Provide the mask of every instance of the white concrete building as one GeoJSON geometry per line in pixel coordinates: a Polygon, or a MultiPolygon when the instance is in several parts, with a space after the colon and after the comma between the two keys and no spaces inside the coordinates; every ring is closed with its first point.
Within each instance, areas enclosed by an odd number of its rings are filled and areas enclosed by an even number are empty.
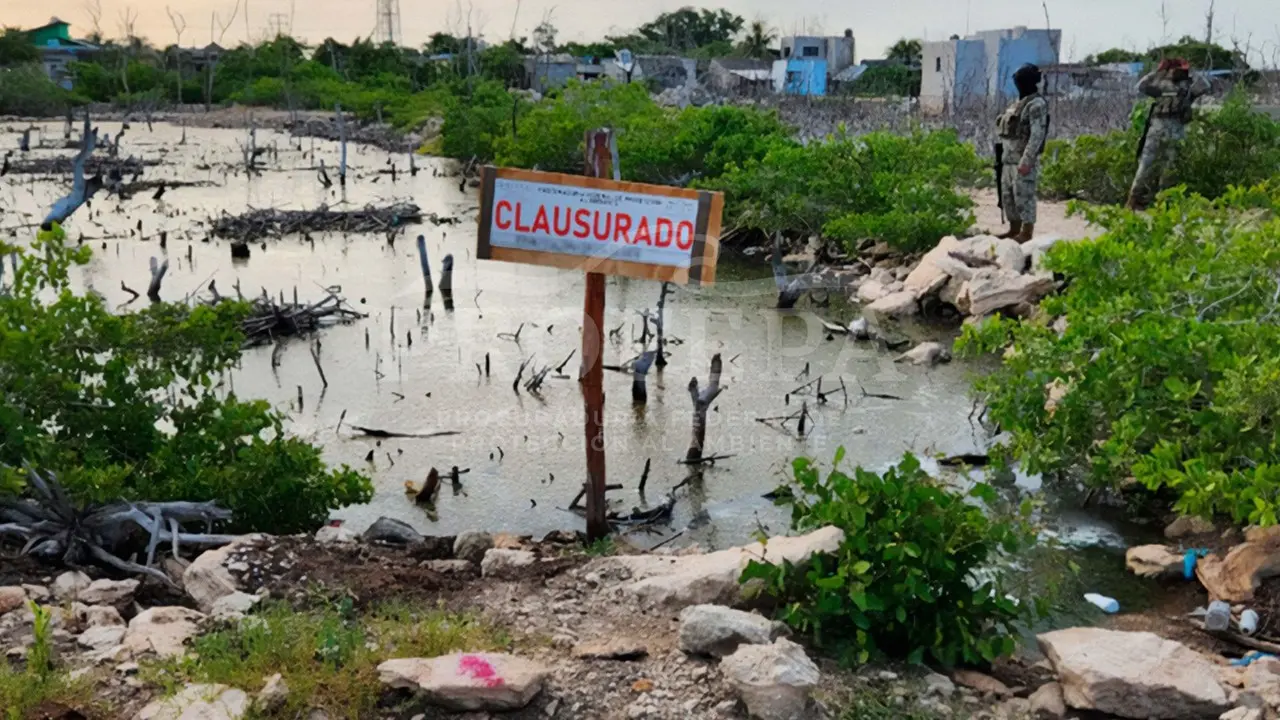
{"type": "Polygon", "coordinates": [[[1023,26],[1011,29],[978,32],[964,39],[954,36],[948,41],[923,43],[922,63],[921,108],[928,113],[938,114],[971,104],[1002,104],[1018,94],[1012,78],[1017,69],[1028,62],[1045,67],[1059,64],[1061,41],[1061,30],[1031,30],[1023,26]]]}

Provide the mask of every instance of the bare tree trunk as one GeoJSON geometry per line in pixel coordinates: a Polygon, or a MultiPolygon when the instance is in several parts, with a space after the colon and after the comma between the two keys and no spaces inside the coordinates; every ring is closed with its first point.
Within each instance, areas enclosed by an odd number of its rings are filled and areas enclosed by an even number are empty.
{"type": "Polygon", "coordinates": [[[686,462],[702,461],[705,442],[707,415],[707,411],[722,391],[720,384],[722,362],[720,354],[716,354],[711,360],[708,386],[700,392],[697,377],[692,378],[689,384],[689,392],[694,405],[694,409],[691,444],[686,455],[686,462]]]}

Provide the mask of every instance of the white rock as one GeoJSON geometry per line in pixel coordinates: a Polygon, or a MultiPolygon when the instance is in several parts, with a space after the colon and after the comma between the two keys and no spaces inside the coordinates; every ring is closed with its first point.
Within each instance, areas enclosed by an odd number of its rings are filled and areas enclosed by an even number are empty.
{"type": "Polygon", "coordinates": [[[11,611],[21,609],[25,604],[27,599],[27,595],[23,587],[13,586],[0,587],[0,615],[3,615],[11,611]]]}
{"type": "Polygon", "coordinates": [[[1219,716],[1219,720],[1264,720],[1266,716],[1264,709],[1246,707],[1242,706],[1229,711],[1219,716]]]}
{"type": "Polygon", "coordinates": [[[1180,644],[1149,633],[1122,632],[1095,628],[1074,628],[1040,635],[1037,642],[1052,664],[1063,687],[1066,704],[1076,709],[1095,710],[1127,718],[1170,720],[1192,720],[1222,713],[1231,707],[1226,692],[1217,680],[1216,667],[1204,657],[1180,644]]]}
{"type": "Polygon", "coordinates": [[[465,574],[474,572],[475,565],[466,560],[454,559],[448,560],[433,560],[425,561],[425,566],[434,572],[445,574],[465,574]]]}
{"type": "Polygon", "coordinates": [[[267,713],[273,712],[281,707],[288,701],[289,689],[281,674],[277,673],[267,679],[263,689],[255,696],[254,704],[256,708],[267,713]]]}
{"type": "Polygon", "coordinates": [[[421,695],[427,702],[452,710],[470,710],[503,711],[523,709],[540,691],[550,672],[548,668],[533,661],[507,654],[487,653],[461,653],[426,659],[420,658],[394,659],[377,666],[382,684],[397,689],[410,689],[421,695]]]}
{"type": "Polygon", "coordinates": [[[908,362],[917,366],[931,366],[941,363],[949,362],[951,358],[951,351],[937,342],[924,342],[897,358],[896,362],[908,362]]]}
{"type": "Polygon", "coordinates": [[[723,657],[733,653],[741,644],[769,644],[784,631],[783,626],[762,616],[718,605],[696,605],[684,609],[680,615],[679,643],[682,651],[692,654],[723,657]]]}
{"type": "Polygon", "coordinates": [[[1180,539],[1191,536],[1212,533],[1217,530],[1213,522],[1197,516],[1180,516],[1168,525],[1164,532],[1166,539],[1180,539]]]}
{"type": "Polygon", "coordinates": [[[1038,720],[1056,720],[1066,715],[1066,708],[1062,686],[1056,682],[1051,682],[1039,688],[1028,698],[1030,705],[1030,713],[1038,720]]]}
{"type": "Polygon", "coordinates": [[[77,622],[85,628],[102,627],[125,627],[125,622],[119,611],[115,607],[107,606],[89,606],[82,603],[75,603],[72,608],[77,622]]]}
{"type": "Polygon", "coordinates": [[[23,584],[21,589],[25,590],[28,598],[37,602],[44,602],[51,598],[52,594],[48,588],[44,586],[31,584],[23,584]]]}
{"type": "Polygon", "coordinates": [[[1159,545],[1146,545],[1129,548],[1126,552],[1126,565],[1127,569],[1140,577],[1152,578],[1173,577],[1181,577],[1184,573],[1184,557],[1167,546],[1159,545]]]}
{"type": "Polygon", "coordinates": [[[949,698],[955,693],[956,688],[953,682],[947,677],[938,673],[930,672],[925,676],[924,681],[927,695],[935,695],[944,698],[949,698]]]}
{"type": "Polygon", "coordinates": [[[360,535],[354,531],[344,526],[338,526],[326,525],[318,530],[315,534],[314,538],[316,542],[323,545],[336,544],[351,544],[359,541],[360,535]]]}
{"type": "Polygon", "coordinates": [[[867,306],[866,310],[882,317],[905,317],[916,314],[918,302],[915,296],[911,291],[904,290],[899,292],[886,295],[867,306]]]}
{"type": "Polygon", "coordinates": [[[494,547],[493,537],[489,533],[469,531],[461,533],[455,538],[453,550],[454,558],[468,561],[478,566],[483,560],[487,551],[494,547]]]}
{"type": "Polygon", "coordinates": [[[967,312],[972,316],[981,317],[1001,309],[1025,303],[1034,304],[1055,289],[1055,284],[1052,278],[1038,277],[995,268],[984,268],[975,273],[968,283],[968,293],[969,305],[967,312]]]}
{"type": "Polygon", "coordinates": [[[120,645],[126,632],[126,628],[122,626],[97,626],[85,630],[77,639],[77,643],[81,646],[91,650],[102,650],[120,645]]]}
{"type": "Polygon", "coordinates": [[[510,574],[515,569],[532,565],[537,561],[537,557],[532,551],[503,549],[496,548],[488,550],[485,554],[481,564],[481,572],[483,577],[499,577],[510,574]]]}
{"type": "Polygon", "coordinates": [[[959,252],[985,259],[994,261],[1000,269],[1021,274],[1026,268],[1027,256],[1022,246],[1012,239],[998,238],[991,236],[979,236],[963,241],[959,252]]]}
{"type": "Polygon", "coordinates": [[[886,291],[891,294],[902,292],[905,288],[905,284],[901,281],[896,281],[895,281],[885,286],[886,291]]]}
{"type": "Polygon", "coordinates": [[[147,705],[135,716],[135,720],[239,720],[249,711],[249,699],[245,692],[222,685],[201,684],[187,686],[182,692],[170,698],[155,701],[147,705]]]}
{"type": "Polygon", "coordinates": [[[79,571],[70,571],[60,574],[55,580],[51,589],[54,597],[60,601],[72,601],[76,599],[80,591],[89,586],[92,582],[88,575],[79,571]]]}
{"type": "Polygon", "coordinates": [[[153,652],[162,657],[172,657],[182,655],[185,651],[185,642],[199,633],[198,623],[206,618],[202,613],[183,607],[172,606],[150,608],[138,614],[130,622],[122,644],[130,653],[137,654],[148,652],[153,652]]]}
{"type": "Polygon", "coordinates": [[[230,555],[261,539],[261,535],[249,535],[240,538],[224,547],[206,551],[187,567],[183,575],[183,584],[186,592],[205,613],[211,612],[214,604],[218,599],[241,589],[225,565],[229,560],[230,555]]]}
{"type": "Polygon", "coordinates": [[[870,271],[869,280],[886,286],[893,282],[897,279],[891,269],[881,266],[877,266],[870,271]]]}
{"type": "Polygon", "coordinates": [[[249,594],[237,591],[215,601],[210,614],[216,619],[227,619],[240,618],[249,612],[262,600],[261,596],[249,594]]]}
{"type": "Polygon", "coordinates": [[[133,579],[118,581],[100,579],[92,582],[86,587],[80,590],[77,596],[78,600],[87,605],[96,605],[111,606],[117,608],[126,607],[132,603],[135,592],[140,583],[133,579]]]}
{"type": "Polygon", "coordinates": [[[812,692],[820,678],[819,669],[807,656],[801,646],[785,638],[780,638],[771,645],[743,645],[734,653],[723,660],[720,667],[728,683],[735,689],[753,717],[763,720],[794,720],[803,716],[812,692]]]}
{"type": "Polygon", "coordinates": [[[952,277],[947,282],[940,290],[938,294],[939,300],[963,310],[965,309],[961,307],[961,298],[964,298],[965,307],[967,308],[968,281],[957,277],[952,277]]]}
{"type": "Polygon", "coordinates": [[[766,544],[756,543],[711,553],[674,556],[646,555],[630,555],[601,558],[591,561],[585,571],[598,573],[603,577],[616,576],[621,571],[629,575],[631,580],[623,585],[623,590],[648,605],[662,605],[672,609],[701,604],[733,604],[744,599],[744,589],[751,592],[751,584],[743,585],[738,581],[744,568],[753,560],[780,564],[785,561],[803,565],[814,553],[835,553],[844,539],[844,533],[839,528],[825,527],[803,536],[770,538],[766,544]]]}
{"type": "Polygon", "coordinates": [[[888,294],[884,284],[874,279],[867,279],[858,287],[857,296],[860,301],[866,303],[873,303],[888,294]]]}

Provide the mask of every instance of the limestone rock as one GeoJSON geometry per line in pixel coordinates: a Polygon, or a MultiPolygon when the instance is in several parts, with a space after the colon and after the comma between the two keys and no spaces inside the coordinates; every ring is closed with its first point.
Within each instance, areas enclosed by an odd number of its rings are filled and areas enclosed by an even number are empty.
{"type": "Polygon", "coordinates": [[[481,566],[482,577],[497,577],[510,576],[516,569],[534,564],[537,560],[537,556],[532,551],[494,548],[485,553],[481,566]]]}
{"type": "Polygon", "coordinates": [[[23,584],[21,589],[25,590],[28,598],[37,602],[45,602],[52,597],[51,591],[46,587],[39,585],[27,584],[23,584]]]}
{"type": "Polygon", "coordinates": [[[1038,720],[1057,720],[1064,717],[1067,713],[1062,685],[1056,682],[1051,682],[1039,688],[1029,698],[1031,715],[1038,720]]]}
{"type": "Polygon", "coordinates": [[[1166,539],[1181,539],[1191,536],[1212,533],[1216,531],[1214,524],[1210,521],[1197,516],[1180,516],[1167,526],[1164,532],[1166,539]]]}
{"type": "Polygon", "coordinates": [[[477,565],[481,564],[488,550],[494,547],[492,536],[488,533],[482,532],[465,532],[458,535],[455,539],[453,553],[455,558],[467,561],[477,565]]]}
{"type": "Polygon", "coordinates": [[[27,596],[25,591],[22,587],[14,586],[7,586],[5,587],[0,587],[0,615],[22,608],[26,602],[27,596]]]}
{"type": "Polygon", "coordinates": [[[926,695],[933,696],[937,696],[945,699],[950,697],[955,693],[956,688],[953,682],[946,676],[938,673],[930,672],[925,676],[924,680],[926,695]]]}
{"type": "Polygon", "coordinates": [[[238,591],[220,598],[214,603],[210,614],[216,619],[231,619],[240,618],[251,611],[261,600],[260,596],[248,594],[238,591]]]}
{"type": "Polygon", "coordinates": [[[468,561],[460,560],[431,560],[425,561],[425,566],[434,572],[445,574],[464,574],[473,573],[475,569],[475,565],[468,561]]]}
{"type": "Polygon", "coordinates": [[[171,606],[151,608],[140,613],[131,620],[122,643],[128,651],[135,654],[153,652],[162,657],[174,657],[185,653],[185,642],[199,633],[198,623],[205,618],[203,614],[184,607],[171,606]]]}
{"type": "Polygon", "coordinates": [[[206,551],[187,567],[183,575],[183,585],[187,593],[205,613],[212,612],[213,604],[220,598],[242,589],[225,565],[232,554],[259,540],[262,536],[256,535],[242,537],[224,547],[206,551]]]}
{"type": "Polygon", "coordinates": [[[825,527],[803,536],[769,538],[766,544],[756,543],[711,553],[674,556],[666,555],[632,555],[601,558],[592,561],[584,570],[603,576],[615,575],[620,572],[629,574],[631,580],[623,585],[623,590],[648,605],[660,605],[672,609],[701,604],[733,604],[744,599],[744,590],[751,592],[750,583],[745,586],[738,582],[743,570],[752,559],[765,562],[803,564],[815,553],[834,553],[844,540],[844,531],[834,527],[825,527]]]}
{"type": "Polygon", "coordinates": [[[249,699],[245,692],[222,685],[199,684],[187,686],[183,691],[172,697],[154,701],[146,706],[135,716],[135,720],[238,720],[246,715],[249,709],[249,699]]]}
{"type": "Polygon", "coordinates": [[[967,293],[968,291],[967,280],[963,280],[957,277],[951,277],[949,281],[939,290],[938,296],[940,301],[953,306],[963,311],[967,309],[967,293]],[[963,293],[966,308],[960,308],[961,299],[963,293]]]}
{"type": "Polygon", "coordinates": [[[289,689],[281,674],[277,673],[267,679],[263,688],[256,696],[254,700],[255,708],[266,713],[270,713],[280,708],[287,702],[289,695],[289,689]]]}
{"type": "Polygon", "coordinates": [[[87,605],[111,606],[117,609],[126,608],[132,604],[134,595],[140,582],[133,579],[118,581],[100,579],[92,582],[86,587],[80,590],[77,596],[78,600],[87,605]]]}
{"type": "Polygon", "coordinates": [[[952,680],[957,684],[987,695],[993,695],[1000,698],[1007,698],[1013,695],[1012,691],[1003,683],[996,679],[980,672],[969,670],[957,670],[952,675],[952,680]]]}
{"type": "Polygon", "coordinates": [[[85,630],[77,639],[78,645],[91,650],[103,650],[120,645],[126,632],[126,628],[122,626],[97,626],[85,630]]]}
{"type": "Polygon", "coordinates": [[[955,262],[949,257],[948,252],[961,248],[961,244],[955,237],[947,236],[942,239],[937,246],[923,257],[918,265],[904,278],[904,289],[913,293],[918,300],[940,291],[952,277],[951,271],[955,262]]]}
{"type": "Polygon", "coordinates": [[[68,571],[57,576],[51,588],[54,598],[60,601],[74,601],[78,596],[79,592],[90,585],[92,581],[85,573],[78,571],[68,571]]]}
{"type": "Polygon", "coordinates": [[[596,660],[635,660],[645,657],[648,653],[647,647],[643,644],[622,639],[615,639],[581,644],[574,646],[573,655],[577,659],[596,660]]]}
{"type": "Polygon", "coordinates": [[[1052,278],[1039,277],[1017,273],[999,268],[983,268],[975,273],[973,277],[968,283],[968,313],[973,316],[981,317],[1001,309],[1025,303],[1036,303],[1055,289],[1055,284],[1052,278]]]}
{"type": "Polygon", "coordinates": [[[105,606],[90,606],[79,603],[75,603],[72,609],[77,623],[86,628],[103,627],[125,627],[125,622],[119,611],[115,607],[105,606]]]}
{"type": "Polygon", "coordinates": [[[889,294],[882,297],[867,306],[867,311],[881,317],[904,317],[914,315],[918,307],[918,302],[913,292],[904,290],[899,292],[889,294]]]}
{"type": "Polygon", "coordinates": [[[1184,572],[1184,557],[1167,546],[1159,545],[1145,545],[1129,548],[1126,552],[1126,565],[1127,569],[1140,577],[1152,578],[1181,577],[1184,572]]]}
{"type": "Polygon", "coordinates": [[[924,342],[897,358],[894,362],[909,362],[913,365],[920,366],[931,366],[941,363],[951,362],[951,351],[937,342],[924,342]]]}
{"type": "Polygon", "coordinates": [[[1266,716],[1264,709],[1245,707],[1241,706],[1220,715],[1218,720],[1264,720],[1266,716]]]}
{"type": "Polygon", "coordinates": [[[377,666],[382,684],[397,689],[410,689],[421,695],[427,702],[447,709],[461,711],[505,711],[522,709],[540,692],[550,672],[545,666],[530,660],[507,654],[489,653],[461,653],[425,659],[421,658],[392,659],[377,666]]]}
{"type": "Polygon", "coordinates": [[[807,656],[801,646],[785,638],[779,638],[771,645],[744,645],[721,662],[721,670],[730,686],[734,688],[752,716],[761,720],[794,720],[803,716],[810,699],[810,695],[820,679],[819,669],[807,656]]]}
{"type": "Polygon", "coordinates": [[[1221,600],[1233,603],[1245,603],[1253,600],[1255,591],[1264,580],[1280,574],[1280,528],[1267,528],[1268,532],[1252,532],[1248,534],[1246,542],[1233,548],[1224,559],[1215,554],[1204,558],[1197,563],[1196,573],[1202,584],[1209,592],[1211,600],[1221,600]]]}
{"type": "Polygon", "coordinates": [[[1098,711],[1126,718],[1168,720],[1191,720],[1219,714],[1230,708],[1226,691],[1218,682],[1215,666],[1202,656],[1177,642],[1166,640],[1154,634],[1115,631],[1096,628],[1075,628],[1038,635],[1039,646],[1052,664],[1063,687],[1066,704],[1072,708],[1098,711]]]}
{"type": "Polygon", "coordinates": [[[366,530],[362,537],[366,543],[379,542],[395,545],[413,545],[423,542],[423,536],[415,530],[407,523],[387,517],[381,517],[366,530]]]}
{"type": "Polygon", "coordinates": [[[858,299],[864,303],[873,303],[888,294],[884,284],[874,279],[868,279],[861,284],[858,289],[857,294],[858,299]]]}
{"type": "Polygon", "coordinates": [[[999,238],[992,236],[976,236],[962,242],[957,252],[995,262],[996,266],[1003,270],[1020,274],[1026,269],[1027,257],[1025,249],[1012,239],[999,238]]]}
{"type": "Polygon", "coordinates": [[[684,609],[680,616],[679,642],[681,651],[692,654],[724,657],[735,652],[740,645],[749,644],[768,645],[785,630],[781,625],[762,616],[718,605],[696,605],[684,609]]]}
{"type": "Polygon", "coordinates": [[[359,541],[360,535],[353,530],[343,526],[326,525],[318,530],[315,534],[314,538],[316,542],[322,545],[347,544],[352,544],[359,541]]]}
{"type": "Polygon", "coordinates": [[[886,286],[897,280],[892,270],[883,266],[877,266],[872,269],[869,275],[869,280],[878,283],[883,286],[886,286]]]}

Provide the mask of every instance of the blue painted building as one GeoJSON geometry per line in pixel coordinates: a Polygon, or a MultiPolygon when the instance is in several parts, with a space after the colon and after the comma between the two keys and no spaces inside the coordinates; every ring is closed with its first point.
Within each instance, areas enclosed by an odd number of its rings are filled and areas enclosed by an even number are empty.
{"type": "Polygon", "coordinates": [[[921,107],[926,112],[939,113],[967,105],[982,104],[1001,105],[1018,95],[1012,76],[1022,65],[1030,63],[1045,67],[1058,65],[1060,56],[1061,30],[1031,30],[1024,26],[1010,29],[979,32],[963,39],[956,35],[947,41],[925,43],[923,49],[921,107]]]}
{"type": "Polygon", "coordinates": [[[788,59],[775,61],[772,74],[773,84],[776,93],[801,96],[824,96],[827,90],[828,68],[826,60],[815,58],[793,57],[788,59]]]}

